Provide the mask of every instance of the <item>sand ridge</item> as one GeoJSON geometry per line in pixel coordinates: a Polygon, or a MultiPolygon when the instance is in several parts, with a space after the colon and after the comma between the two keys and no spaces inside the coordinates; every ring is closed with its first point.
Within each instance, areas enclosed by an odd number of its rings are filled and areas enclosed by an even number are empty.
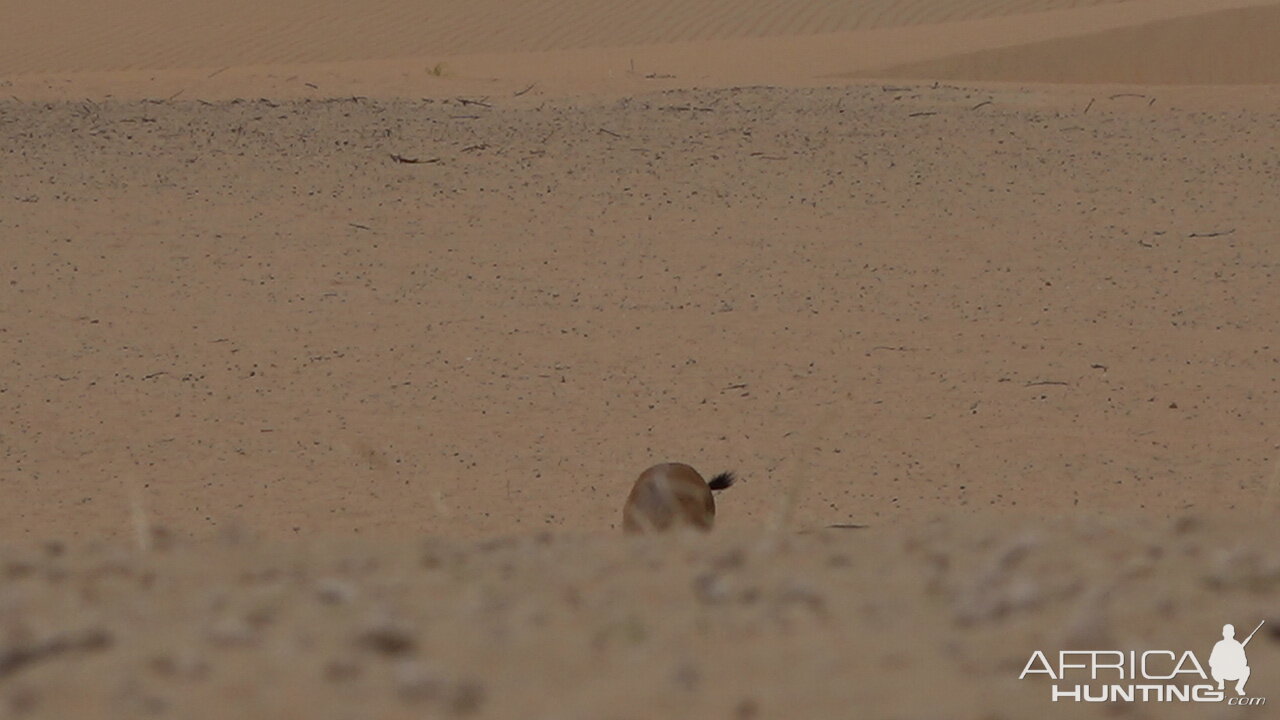
{"type": "Polygon", "coordinates": [[[980,79],[989,81],[1086,84],[1095,83],[1209,85],[1236,84],[1280,84],[1280,46],[1273,41],[1280,26],[1280,4],[1227,9],[1016,46],[961,54],[924,62],[877,69],[868,73],[878,76],[953,79],[980,79]]]}
{"type": "MultiPolygon", "coordinates": [[[[1244,533],[1227,517],[1188,516],[1166,522],[1026,521],[1001,514],[876,530],[826,530],[764,544],[756,532],[620,540],[612,536],[543,533],[492,538],[479,544],[439,538],[390,545],[314,538],[282,544],[234,533],[200,544],[163,537],[146,553],[115,545],[52,543],[0,547],[0,705],[11,717],[318,718],[653,718],[882,717],[980,719],[1113,717],[1116,711],[1051,700],[1044,676],[1017,679],[1033,653],[1080,647],[1191,650],[1205,659],[1224,622],[1267,623],[1249,647],[1252,695],[1263,695],[1280,683],[1280,620],[1271,601],[1280,586],[1275,524],[1244,533]]],[[[1205,718],[1205,704],[1169,702],[1127,705],[1133,718],[1205,718]]]]}
{"type": "Polygon", "coordinates": [[[1124,0],[924,0],[871,0],[854,4],[821,0],[790,2],[724,0],[621,2],[590,0],[447,0],[425,3],[408,0],[368,0],[357,4],[340,0],[170,0],[125,0],[107,5],[77,0],[15,6],[0,32],[0,66],[7,73],[46,73],[331,62],[409,57],[423,58],[500,53],[528,53],[596,47],[635,46],[770,36],[800,36],[1032,13],[1049,9],[1103,5],[1124,0]]]}
{"type": "Polygon", "coordinates": [[[714,3],[683,3],[671,14],[638,3],[588,21],[601,8],[559,12],[533,13],[526,22],[513,23],[499,6],[471,6],[455,20],[430,21],[399,17],[398,12],[424,12],[418,4],[391,4],[386,12],[349,4],[312,9],[295,22],[288,13],[223,29],[237,38],[215,42],[217,24],[159,20],[176,27],[139,32],[149,37],[176,37],[172,49],[85,40],[61,49],[29,31],[55,22],[43,5],[26,5],[27,23],[10,24],[1,90],[18,99],[182,98],[211,100],[240,98],[427,97],[529,93],[529,98],[628,94],[688,86],[717,87],[758,84],[821,86],[854,78],[944,78],[984,81],[1189,84],[1276,83],[1273,43],[1264,42],[1276,28],[1275,0],[1132,0],[1100,3],[871,3],[854,12],[830,3],[815,3],[811,12],[781,11],[771,3],[758,3],[729,10],[714,3]],[[376,27],[360,31],[361,23],[381,23],[412,38],[399,43],[376,27]],[[422,26],[441,37],[419,42],[422,26]],[[502,39],[468,44],[470,37],[502,39]]]}

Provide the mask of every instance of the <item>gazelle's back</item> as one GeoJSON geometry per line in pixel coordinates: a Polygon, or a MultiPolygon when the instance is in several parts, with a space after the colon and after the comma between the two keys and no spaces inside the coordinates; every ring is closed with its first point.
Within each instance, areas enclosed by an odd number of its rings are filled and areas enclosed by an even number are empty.
{"type": "MultiPolygon", "coordinates": [[[[666,530],[676,526],[685,526],[708,531],[712,526],[715,514],[715,502],[709,485],[693,467],[680,463],[663,463],[651,467],[643,472],[633,486],[623,510],[623,527],[626,532],[637,533],[666,530]]],[[[722,488],[732,483],[732,476],[727,473],[716,478],[722,488]]]]}

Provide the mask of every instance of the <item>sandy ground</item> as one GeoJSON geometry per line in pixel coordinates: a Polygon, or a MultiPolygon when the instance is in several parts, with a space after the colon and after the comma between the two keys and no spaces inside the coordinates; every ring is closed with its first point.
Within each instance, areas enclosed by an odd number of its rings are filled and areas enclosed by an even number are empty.
{"type": "Polygon", "coordinates": [[[1280,581],[1276,526],[1195,520],[1142,523],[1069,519],[1044,524],[1006,513],[953,516],[945,522],[787,536],[722,531],[709,536],[633,540],[568,532],[532,533],[477,542],[434,539],[389,544],[315,539],[283,544],[234,536],[196,546],[163,542],[144,556],[117,548],[25,547],[0,554],[5,593],[0,635],[13,655],[0,654],[0,696],[14,717],[337,718],[975,718],[1266,718],[1271,709],[1158,703],[1106,706],[1051,702],[1043,675],[1017,679],[1036,650],[1052,654],[1063,648],[1190,649],[1205,659],[1225,620],[1250,627],[1269,619],[1249,646],[1252,695],[1272,694],[1280,679],[1280,637],[1275,602],[1280,581]]]}
{"type": "Polygon", "coordinates": [[[1017,676],[1037,648],[1193,649],[1205,659],[1223,624],[1269,622],[1249,647],[1252,695],[1280,697],[1280,561],[1274,520],[1280,508],[1280,244],[1278,4],[1189,0],[1062,2],[678,3],[407,3],[127,2],[106,10],[73,1],[24,5],[0,32],[0,717],[291,717],[778,718],[1267,717],[1265,708],[1051,703],[1046,682],[1017,676]],[[617,527],[629,484],[647,465],[671,459],[744,478],[719,496],[718,530],[708,537],[624,538],[617,527]]]}

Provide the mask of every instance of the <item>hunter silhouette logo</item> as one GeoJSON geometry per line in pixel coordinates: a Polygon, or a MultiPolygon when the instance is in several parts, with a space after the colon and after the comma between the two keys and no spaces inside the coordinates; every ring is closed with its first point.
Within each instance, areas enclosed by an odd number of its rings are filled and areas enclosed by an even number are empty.
{"type": "Polygon", "coordinates": [[[1236,681],[1236,692],[1240,697],[1245,695],[1245,686],[1250,674],[1245,648],[1265,621],[1264,619],[1243,642],[1235,641],[1235,627],[1229,623],[1223,626],[1222,639],[1215,644],[1209,659],[1209,663],[1213,679],[1217,681],[1219,690],[1224,690],[1225,681],[1236,681]]]}
{"type": "Polygon", "coordinates": [[[1057,652],[1056,664],[1043,651],[1037,650],[1031,655],[1018,679],[1041,675],[1052,682],[1050,698],[1053,702],[1172,702],[1225,703],[1229,705],[1257,706],[1266,705],[1266,697],[1246,697],[1245,688],[1251,673],[1245,648],[1266,621],[1262,621],[1242,642],[1235,639],[1235,628],[1231,623],[1222,626],[1222,638],[1213,647],[1206,667],[1193,651],[1151,650],[1066,650],[1057,652]],[[1226,682],[1234,682],[1234,696],[1229,696],[1226,682]]]}

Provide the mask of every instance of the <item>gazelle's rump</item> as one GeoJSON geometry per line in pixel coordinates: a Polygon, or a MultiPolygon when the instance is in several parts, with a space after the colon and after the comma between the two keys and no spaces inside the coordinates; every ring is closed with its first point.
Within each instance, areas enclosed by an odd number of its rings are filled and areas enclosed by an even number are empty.
{"type": "Polygon", "coordinates": [[[651,467],[643,472],[634,484],[623,509],[623,529],[629,533],[661,532],[676,526],[690,527],[702,530],[710,530],[714,522],[715,506],[712,490],[722,490],[732,485],[736,478],[729,472],[719,474],[709,483],[691,466],[680,463],[663,463],[651,467]]]}

